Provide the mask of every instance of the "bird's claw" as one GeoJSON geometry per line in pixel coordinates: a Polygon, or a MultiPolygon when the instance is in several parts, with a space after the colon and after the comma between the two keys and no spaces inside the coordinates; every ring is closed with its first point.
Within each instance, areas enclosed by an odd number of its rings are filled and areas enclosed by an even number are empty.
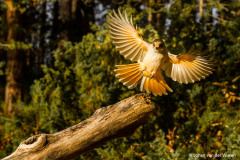
{"type": "Polygon", "coordinates": [[[142,70],[139,75],[142,75],[144,70],[142,70]]]}

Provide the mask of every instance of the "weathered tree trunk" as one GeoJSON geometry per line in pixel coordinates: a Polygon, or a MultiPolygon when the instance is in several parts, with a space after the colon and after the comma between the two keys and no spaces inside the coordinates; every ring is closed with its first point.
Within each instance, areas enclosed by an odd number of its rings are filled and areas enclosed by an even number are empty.
{"type": "MultiPolygon", "coordinates": [[[[13,111],[14,105],[17,101],[21,99],[22,87],[21,88],[22,70],[22,66],[23,56],[18,49],[14,48],[16,49],[9,49],[7,53],[7,60],[6,73],[7,73],[6,77],[5,98],[5,102],[8,107],[8,111],[7,112],[9,113],[13,111]]],[[[13,43],[16,41],[20,41],[22,37],[21,36],[20,30],[21,30],[19,26],[20,18],[19,13],[13,4],[11,0],[7,0],[4,2],[8,4],[7,15],[7,19],[8,35],[7,39],[8,43],[13,43]]]]}
{"type": "Polygon", "coordinates": [[[154,109],[154,105],[149,103],[150,102],[149,98],[147,94],[139,94],[123,100],[113,105],[112,105],[98,109],[91,117],[84,121],[76,125],[54,134],[42,134],[33,136],[22,142],[19,146],[16,151],[9,156],[2,160],[15,160],[19,159],[24,160],[37,160],[52,159],[50,160],[59,159],[69,159],[77,156],[99,146],[108,141],[115,138],[119,137],[128,136],[134,133],[135,129],[145,121],[147,117],[154,109]]]}

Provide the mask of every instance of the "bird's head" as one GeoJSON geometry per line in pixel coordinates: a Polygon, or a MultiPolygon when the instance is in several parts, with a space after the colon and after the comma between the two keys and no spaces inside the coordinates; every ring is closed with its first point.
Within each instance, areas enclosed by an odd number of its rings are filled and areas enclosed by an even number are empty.
{"type": "Polygon", "coordinates": [[[159,49],[163,49],[165,45],[162,39],[155,39],[153,42],[153,44],[154,48],[159,49]]]}

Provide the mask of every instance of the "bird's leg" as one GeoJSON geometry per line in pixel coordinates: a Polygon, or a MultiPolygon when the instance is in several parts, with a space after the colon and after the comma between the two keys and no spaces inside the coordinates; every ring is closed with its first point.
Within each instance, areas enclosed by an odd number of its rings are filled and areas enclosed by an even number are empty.
{"type": "Polygon", "coordinates": [[[156,72],[152,72],[150,78],[151,79],[152,79],[155,73],[156,72]]]}
{"type": "Polygon", "coordinates": [[[141,70],[139,75],[141,75],[139,76],[143,75],[143,73],[146,69],[146,67],[145,67],[143,62],[140,62],[140,70],[141,70]]]}
{"type": "Polygon", "coordinates": [[[153,76],[153,73],[150,77],[151,80],[153,76]]]}

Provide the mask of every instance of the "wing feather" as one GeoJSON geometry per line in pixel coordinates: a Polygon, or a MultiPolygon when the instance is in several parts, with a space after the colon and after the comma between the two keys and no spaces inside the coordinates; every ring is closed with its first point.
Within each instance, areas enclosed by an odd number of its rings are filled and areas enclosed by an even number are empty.
{"type": "Polygon", "coordinates": [[[140,37],[133,25],[132,16],[131,16],[129,20],[126,11],[123,15],[118,9],[118,15],[114,10],[112,14],[108,14],[107,19],[110,34],[114,44],[116,45],[116,48],[121,52],[119,53],[123,55],[128,59],[129,59],[133,61],[142,61],[146,54],[150,45],[140,37]]]}
{"type": "Polygon", "coordinates": [[[187,52],[185,50],[183,53],[178,55],[174,55],[170,53],[168,53],[168,59],[167,61],[162,68],[165,72],[167,76],[171,77],[174,81],[178,81],[180,83],[185,83],[185,84],[189,83],[193,83],[200,80],[205,78],[206,77],[210,74],[212,74],[213,69],[213,65],[211,60],[209,60],[207,56],[203,56],[207,54],[207,50],[203,52],[201,52],[201,48],[196,49],[195,51],[193,47],[187,52]]]}
{"type": "MultiPolygon", "coordinates": [[[[185,72],[187,77],[187,82],[193,83],[195,79],[194,77],[189,70],[190,69],[186,66],[185,62],[183,65],[182,63],[183,68],[185,68],[185,72]]],[[[186,81],[185,80],[185,82],[186,82],[186,81]]]]}

